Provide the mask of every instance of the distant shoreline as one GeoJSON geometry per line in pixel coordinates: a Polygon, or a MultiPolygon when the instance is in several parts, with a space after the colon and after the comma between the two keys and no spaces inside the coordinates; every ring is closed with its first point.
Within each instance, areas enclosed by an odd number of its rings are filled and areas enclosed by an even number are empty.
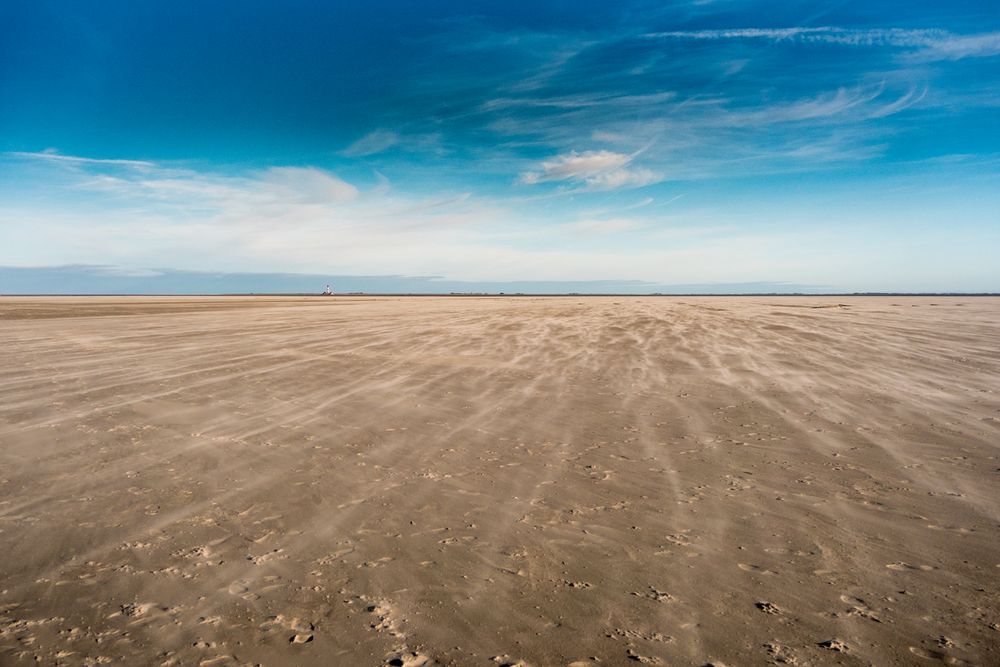
{"type": "Polygon", "coordinates": [[[843,293],[839,292],[819,293],[791,292],[717,293],[577,293],[525,293],[479,292],[424,293],[388,292],[348,292],[329,295],[318,293],[286,292],[206,293],[110,293],[0,293],[0,297],[23,297],[27,298],[64,297],[308,297],[325,298],[348,297],[553,297],[614,297],[619,298],[674,297],[881,297],[1000,297],[1000,292],[863,292],[843,293]]]}

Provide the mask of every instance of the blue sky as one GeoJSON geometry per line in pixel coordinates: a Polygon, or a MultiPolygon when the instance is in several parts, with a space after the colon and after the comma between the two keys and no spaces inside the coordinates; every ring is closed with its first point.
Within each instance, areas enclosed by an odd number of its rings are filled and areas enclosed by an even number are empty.
{"type": "Polygon", "coordinates": [[[0,5],[0,264],[43,285],[46,267],[100,267],[76,272],[66,291],[98,289],[88,276],[126,275],[141,290],[143,277],[229,273],[256,276],[255,290],[266,291],[268,273],[340,276],[412,276],[420,290],[441,280],[469,286],[580,284],[639,285],[638,292],[679,285],[787,285],[791,289],[851,291],[1000,291],[1000,62],[1000,6],[992,2],[581,2],[318,2],[35,2],[0,5]]]}

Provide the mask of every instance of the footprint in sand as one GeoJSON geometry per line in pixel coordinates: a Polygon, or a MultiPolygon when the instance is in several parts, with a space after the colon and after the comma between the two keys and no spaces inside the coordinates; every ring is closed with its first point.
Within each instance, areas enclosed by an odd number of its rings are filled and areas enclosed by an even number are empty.
{"type": "Polygon", "coordinates": [[[691,537],[688,530],[684,530],[679,533],[671,534],[666,535],[664,539],[668,542],[677,546],[681,546],[686,547],[691,546],[691,537]]]}
{"type": "Polygon", "coordinates": [[[818,642],[819,646],[828,650],[844,653],[848,652],[848,646],[844,641],[834,638],[818,642]]]}
{"type": "Polygon", "coordinates": [[[631,661],[643,664],[658,664],[661,662],[659,658],[654,657],[644,656],[636,652],[631,648],[626,649],[626,657],[631,661]]]}
{"type": "Polygon", "coordinates": [[[121,615],[131,618],[135,618],[147,615],[151,611],[156,607],[156,603],[127,603],[120,606],[120,611],[121,615]]]}
{"type": "Polygon", "coordinates": [[[409,652],[390,659],[386,664],[390,667],[430,667],[438,663],[428,656],[413,652],[409,652]]]}
{"type": "Polygon", "coordinates": [[[404,637],[403,633],[397,628],[395,610],[386,600],[380,600],[369,603],[364,609],[374,616],[375,620],[370,623],[370,628],[378,632],[387,632],[391,635],[397,637],[404,637]]]}
{"type": "Polygon", "coordinates": [[[755,603],[756,608],[765,613],[774,615],[775,614],[779,614],[781,610],[774,604],[770,602],[766,601],[759,601],[755,603]]]}
{"type": "Polygon", "coordinates": [[[513,659],[506,655],[499,655],[491,658],[491,661],[497,663],[498,667],[532,667],[530,664],[522,660],[513,659]]]}
{"type": "Polygon", "coordinates": [[[793,651],[788,647],[775,642],[771,642],[764,645],[772,661],[779,664],[797,664],[798,660],[793,651]]]}
{"type": "Polygon", "coordinates": [[[113,613],[110,617],[122,616],[130,619],[130,625],[134,625],[147,624],[158,619],[162,620],[176,616],[180,608],[149,602],[143,603],[126,603],[121,605],[118,612],[113,613]]]}
{"type": "Polygon", "coordinates": [[[245,581],[237,581],[230,584],[227,589],[230,594],[237,596],[245,600],[256,600],[260,598],[258,594],[251,592],[249,583],[245,581]]]}
{"type": "Polygon", "coordinates": [[[259,565],[274,560],[283,560],[289,557],[283,554],[284,550],[285,549],[277,548],[263,554],[255,556],[253,555],[247,555],[246,559],[255,565],[259,565]]]}
{"type": "Polygon", "coordinates": [[[641,592],[633,592],[631,595],[644,598],[659,602],[669,602],[674,600],[673,596],[666,592],[661,591],[652,586],[649,586],[647,591],[641,592]]]}
{"type": "Polygon", "coordinates": [[[857,597],[846,595],[841,595],[839,600],[852,606],[847,612],[848,615],[859,616],[878,623],[883,622],[875,613],[873,609],[862,599],[857,597]]]}
{"type": "Polygon", "coordinates": [[[745,571],[752,572],[760,574],[773,575],[777,573],[767,569],[760,566],[751,564],[739,563],[738,566],[741,569],[745,571]]]}
{"type": "Polygon", "coordinates": [[[288,643],[295,644],[302,644],[312,642],[314,638],[313,632],[315,628],[314,624],[308,621],[294,617],[289,617],[282,614],[279,614],[271,617],[259,627],[267,633],[277,632],[287,637],[288,643]]]}

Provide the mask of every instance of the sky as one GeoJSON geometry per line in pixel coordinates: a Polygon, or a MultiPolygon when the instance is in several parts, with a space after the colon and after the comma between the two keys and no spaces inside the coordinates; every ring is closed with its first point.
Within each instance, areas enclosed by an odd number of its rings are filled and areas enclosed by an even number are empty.
{"type": "Polygon", "coordinates": [[[0,3],[0,293],[119,291],[320,291],[325,280],[361,291],[1000,291],[1000,4],[990,0],[887,2],[575,1],[233,1],[36,0],[0,3]]]}

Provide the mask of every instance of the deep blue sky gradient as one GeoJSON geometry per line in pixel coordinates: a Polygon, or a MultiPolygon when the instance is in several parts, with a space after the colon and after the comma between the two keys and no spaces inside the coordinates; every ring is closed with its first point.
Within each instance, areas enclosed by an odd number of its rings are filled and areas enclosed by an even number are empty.
{"type": "Polygon", "coordinates": [[[318,2],[86,2],[41,0],[0,5],[0,266],[88,265],[261,273],[437,275],[471,284],[512,280],[639,280],[661,284],[770,282],[828,286],[837,290],[998,290],[1000,273],[986,249],[1000,246],[1000,8],[994,2],[680,2],[318,2]]]}

